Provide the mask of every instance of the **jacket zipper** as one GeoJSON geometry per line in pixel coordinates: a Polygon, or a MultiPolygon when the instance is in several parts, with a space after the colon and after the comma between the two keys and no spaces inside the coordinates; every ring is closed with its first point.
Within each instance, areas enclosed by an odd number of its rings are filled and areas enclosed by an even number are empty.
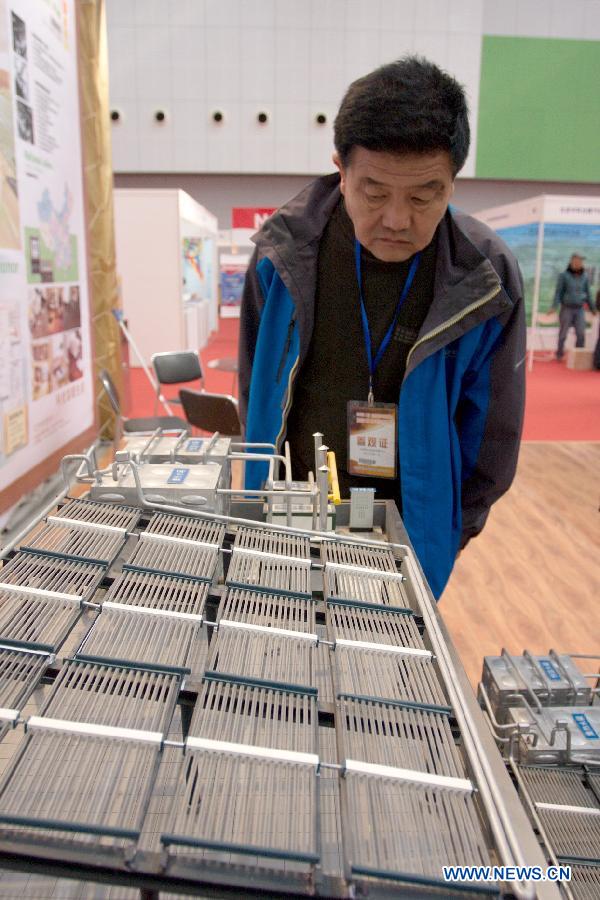
{"type": "Polygon", "coordinates": [[[279,383],[281,379],[285,362],[291,346],[293,332],[296,320],[296,313],[295,310],[288,326],[286,341],[278,368],[276,378],[276,382],[279,383]]]}
{"type": "Polygon", "coordinates": [[[498,285],[479,300],[473,303],[424,336],[417,340],[409,352],[406,364],[406,369],[408,369],[412,355],[416,348],[423,343],[430,340],[452,327],[468,315],[486,304],[494,298],[500,293],[501,287],[498,285]]]}
{"type": "Polygon", "coordinates": [[[280,446],[283,434],[285,430],[291,405],[292,391],[292,385],[295,378],[299,362],[299,356],[291,368],[288,380],[286,403],[283,411],[281,428],[276,438],[275,442],[278,452],[280,451],[280,446]]]}

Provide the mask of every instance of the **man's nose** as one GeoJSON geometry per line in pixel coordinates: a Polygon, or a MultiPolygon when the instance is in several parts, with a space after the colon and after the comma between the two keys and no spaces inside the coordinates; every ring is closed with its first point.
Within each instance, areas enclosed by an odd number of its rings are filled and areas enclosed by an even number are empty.
{"type": "Polygon", "coordinates": [[[397,199],[389,202],[384,209],[382,217],[382,224],[388,231],[399,232],[408,230],[411,220],[411,212],[409,204],[402,200],[397,199]]]}

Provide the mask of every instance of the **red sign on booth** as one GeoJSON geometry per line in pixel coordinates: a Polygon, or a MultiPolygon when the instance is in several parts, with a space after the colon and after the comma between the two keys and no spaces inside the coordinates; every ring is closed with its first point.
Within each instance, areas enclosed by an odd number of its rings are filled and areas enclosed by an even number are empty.
{"type": "Polygon", "coordinates": [[[243,207],[245,208],[232,208],[232,228],[246,228],[258,230],[262,226],[266,219],[276,211],[276,208],[243,207]]]}

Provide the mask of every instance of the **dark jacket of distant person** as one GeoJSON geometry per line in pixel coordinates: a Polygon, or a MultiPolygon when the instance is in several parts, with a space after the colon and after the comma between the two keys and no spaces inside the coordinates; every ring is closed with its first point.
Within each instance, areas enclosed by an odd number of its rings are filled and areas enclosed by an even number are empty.
{"type": "Polygon", "coordinates": [[[589,278],[584,268],[577,270],[570,265],[558,276],[553,303],[553,309],[562,305],[568,308],[578,309],[587,304],[590,310],[594,312],[591,296],[589,278]]]}

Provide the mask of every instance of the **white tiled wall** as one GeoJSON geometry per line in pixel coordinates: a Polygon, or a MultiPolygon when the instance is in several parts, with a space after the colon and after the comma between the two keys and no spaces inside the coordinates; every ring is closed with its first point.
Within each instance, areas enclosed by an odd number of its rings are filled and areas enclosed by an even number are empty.
{"type": "MultiPolygon", "coordinates": [[[[111,107],[119,110],[123,118],[113,126],[113,164],[116,172],[173,172],[310,174],[331,171],[332,125],[340,101],[350,81],[410,51],[423,54],[453,74],[466,86],[471,112],[472,134],[476,135],[482,33],[587,38],[600,38],[600,0],[328,0],[106,0],[108,28],[111,107]],[[168,116],[163,124],[155,123],[154,112],[163,108],[168,116]],[[255,119],[259,111],[268,113],[269,122],[261,127],[255,119]],[[224,113],[224,122],[215,125],[211,114],[218,109],[224,113]],[[326,113],[327,125],[315,125],[316,114],[326,113]]],[[[474,175],[475,140],[462,175],[474,175]]]]}
{"type": "Polygon", "coordinates": [[[588,40],[600,40],[600,0],[483,0],[483,34],[503,36],[548,37],[554,38],[588,40]]]}

